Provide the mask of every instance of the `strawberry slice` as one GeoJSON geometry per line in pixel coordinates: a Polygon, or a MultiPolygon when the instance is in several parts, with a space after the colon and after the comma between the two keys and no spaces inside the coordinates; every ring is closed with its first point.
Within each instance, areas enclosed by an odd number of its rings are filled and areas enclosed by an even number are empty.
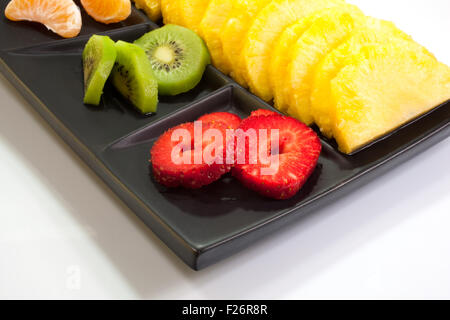
{"type": "Polygon", "coordinates": [[[279,115],[279,114],[273,111],[265,109],[259,109],[252,112],[251,111],[250,117],[261,116],[266,116],[279,115]]]}
{"type": "Polygon", "coordinates": [[[247,187],[259,193],[264,196],[276,199],[287,199],[293,197],[305,183],[315,169],[321,150],[321,143],[316,133],[307,126],[294,118],[277,115],[263,116],[250,117],[244,120],[236,131],[237,155],[237,162],[232,170],[233,175],[247,187]],[[255,157],[250,148],[255,146],[251,139],[242,134],[249,133],[252,129],[257,133],[256,150],[264,150],[265,159],[260,156],[255,157]],[[268,144],[259,133],[261,129],[267,129],[268,144]],[[245,148],[240,147],[238,139],[241,134],[245,143],[245,148]],[[271,145],[271,141],[278,141],[278,150],[271,145]],[[271,129],[278,129],[278,140],[275,132],[271,129]]]}
{"type": "Polygon", "coordinates": [[[205,123],[211,123],[213,124],[218,123],[222,123],[226,125],[228,129],[236,129],[238,128],[240,124],[242,119],[238,116],[234,114],[227,112],[217,112],[213,113],[204,115],[197,120],[197,121],[201,121],[205,123]]]}
{"type": "Polygon", "coordinates": [[[156,181],[168,187],[178,187],[180,186],[191,189],[196,189],[209,184],[217,180],[224,174],[231,170],[231,164],[227,164],[226,156],[232,146],[233,136],[227,135],[227,127],[221,123],[216,123],[213,125],[209,123],[201,123],[201,138],[195,135],[195,125],[199,125],[192,123],[185,123],[170,129],[157,139],[151,150],[151,160],[153,172],[156,181]],[[208,133],[209,129],[216,129],[213,131],[221,135],[220,140],[212,136],[204,136],[208,133]]]}
{"type": "Polygon", "coordinates": [[[245,125],[243,124],[249,119],[254,117],[267,116],[272,116],[277,115],[279,116],[281,114],[265,109],[257,109],[259,110],[252,111],[249,117],[248,117],[243,120],[242,119],[241,125],[245,125]]]}

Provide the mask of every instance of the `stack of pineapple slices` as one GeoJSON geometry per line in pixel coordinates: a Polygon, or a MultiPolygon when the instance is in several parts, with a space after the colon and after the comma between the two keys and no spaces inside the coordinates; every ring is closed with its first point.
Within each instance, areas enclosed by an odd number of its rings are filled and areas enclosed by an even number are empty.
{"type": "Polygon", "coordinates": [[[264,100],[273,101],[276,108],[310,125],[315,123],[326,137],[335,138],[342,152],[351,153],[438,105],[450,98],[450,68],[436,60],[434,56],[391,23],[366,16],[356,7],[341,0],[160,0],[164,23],[178,24],[196,31],[205,41],[210,51],[214,65],[264,100]]]}

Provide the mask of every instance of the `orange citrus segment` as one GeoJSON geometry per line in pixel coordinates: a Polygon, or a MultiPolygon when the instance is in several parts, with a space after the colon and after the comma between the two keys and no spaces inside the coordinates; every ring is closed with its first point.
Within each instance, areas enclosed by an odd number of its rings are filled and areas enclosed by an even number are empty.
{"type": "Polygon", "coordinates": [[[77,36],[81,29],[82,23],[80,10],[76,4],[71,0],[12,0],[7,6],[5,10],[5,16],[9,19],[15,21],[24,21],[22,20],[37,22],[44,24],[49,29],[65,38],[71,38],[77,36]]]}
{"type": "Polygon", "coordinates": [[[125,20],[131,13],[131,0],[81,0],[82,5],[88,14],[97,21],[103,23],[107,24],[112,23],[116,23],[125,20]]]}

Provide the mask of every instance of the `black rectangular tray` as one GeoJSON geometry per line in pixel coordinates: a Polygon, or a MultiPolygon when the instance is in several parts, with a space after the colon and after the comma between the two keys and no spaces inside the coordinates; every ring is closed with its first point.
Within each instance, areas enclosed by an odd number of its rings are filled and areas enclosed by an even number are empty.
{"type": "Polygon", "coordinates": [[[81,55],[84,46],[92,33],[106,34],[115,40],[121,39],[131,41],[157,26],[135,8],[130,18],[120,24],[104,26],[84,15],[82,35],[74,39],[61,39],[38,24],[11,22],[4,18],[3,12],[7,1],[2,0],[0,6],[1,13],[0,28],[0,70],[54,129],[105,182],[187,265],[196,270],[204,268],[243,249],[256,240],[356,188],[450,135],[450,102],[444,104],[352,156],[344,155],[338,151],[334,142],[322,138],[323,150],[317,168],[303,189],[293,199],[282,201],[266,199],[243,187],[228,175],[217,182],[200,190],[167,189],[153,181],[149,168],[149,150],[159,135],[176,124],[194,120],[203,114],[215,111],[229,111],[245,117],[253,110],[261,108],[274,110],[271,106],[253,95],[219,72],[213,66],[208,67],[200,84],[191,92],[174,97],[161,97],[157,115],[141,116],[107,84],[101,107],[90,107],[83,104],[83,81],[81,55]]]}

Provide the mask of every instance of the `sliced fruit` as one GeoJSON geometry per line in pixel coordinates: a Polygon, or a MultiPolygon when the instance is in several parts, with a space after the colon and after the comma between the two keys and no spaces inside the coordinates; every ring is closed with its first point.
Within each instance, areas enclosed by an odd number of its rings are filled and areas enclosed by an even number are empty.
{"type": "Polygon", "coordinates": [[[316,71],[313,80],[313,87],[311,95],[311,113],[316,123],[319,127],[322,133],[329,138],[332,138],[332,123],[334,116],[333,102],[332,101],[330,82],[344,66],[348,64],[350,57],[358,52],[364,46],[371,43],[387,43],[393,39],[399,39],[412,40],[409,36],[397,28],[393,23],[377,19],[367,17],[363,26],[352,35],[349,39],[334,50],[323,59],[316,68],[316,71]]]}
{"type": "Polygon", "coordinates": [[[270,63],[270,69],[269,67],[271,85],[274,96],[274,106],[280,111],[285,112],[289,106],[289,87],[287,83],[288,68],[290,61],[291,55],[289,54],[291,49],[300,37],[311,25],[323,11],[319,13],[315,13],[309,16],[299,20],[285,29],[276,42],[270,63]]]}
{"type": "Polygon", "coordinates": [[[231,170],[231,165],[226,164],[226,151],[232,144],[232,138],[227,140],[226,127],[221,124],[202,124],[202,140],[197,143],[194,139],[196,136],[194,123],[186,123],[170,129],[165,133],[156,141],[151,150],[151,160],[153,172],[156,181],[168,187],[183,187],[191,189],[196,189],[209,184],[217,180],[224,174],[231,170]],[[211,129],[216,129],[222,136],[222,141],[216,141],[214,137],[207,137],[206,132],[211,129]],[[217,143],[216,153],[211,152],[211,158],[207,162],[205,156],[205,151],[217,143]]]}
{"type": "Polygon", "coordinates": [[[284,29],[299,19],[305,17],[319,10],[345,4],[344,0],[273,0],[270,4],[265,7],[258,15],[248,32],[246,41],[242,55],[245,61],[242,71],[251,91],[267,102],[273,98],[269,76],[267,69],[270,64],[271,54],[273,50],[273,45],[284,29]]]}
{"type": "Polygon", "coordinates": [[[199,33],[199,27],[202,20],[209,4],[211,0],[178,0],[177,3],[178,9],[180,13],[180,20],[179,25],[186,27],[192,30],[197,33],[199,33]]]}
{"type": "Polygon", "coordinates": [[[231,66],[230,74],[234,79],[238,83],[247,88],[247,85],[241,71],[244,61],[241,57],[242,50],[244,46],[248,31],[258,13],[273,0],[231,0],[233,8],[230,14],[230,18],[223,27],[220,33],[220,37],[223,48],[224,56],[227,60],[227,65],[231,66]]]}
{"type": "Polygon", "coordinates": [[[239,126],[242,120],[240,117],[234,114],[227,112],[214,112],[216,113],[212,113],[204,115],[197,120],[197,121],[201,121],[205,123],[209,123],[213,125],[216,123],[220,123],[224,125],[229,129],[237,129],[239,126]]]}
{"type": "Polygon", "coordinates": [[[321,150],[321,143],[316,133],[304,124],[293,118],[277,115],[271,116],[259,116],[247,118],[236,132],[239,140],[239,134],[254,130],[259,133],[262,128],[268,130],[267,134],[269,141],[276,139],[271,130],[277,129],[279,133],[278,148],[277,154],[270,143],[265,143],[263,138],[259,135],[257,151],[261,154],[261,150],[267,149],[266,159],[262,159],[260,155],[254,165],[249,161],[250,139],[246,139],[246,147],[243,149],[237,146],[237,161],[232,171],[234,176],[246,186],[264,196],[276,199],[287,199],[293,197],[305,183],[315,169],[321,150]],[[246,163],[240,163],[240,158],[245,159],[246,163]]]}
{"type": "Polygon", "coordinates": [[[181,22],[181,14],[179,10],[180,8],[178,5],[178,0],[161,0],[161,10],[164,24],[180,24],[181,22]]]}
{"type": "Polygon", "coordinates": [[[163,95],[176,95],[190,90],[196,86],[200,81],[207,65],[210,61],[209,53],[202,39],[194,32],[184,27],[173,25],[168,25],[150,32],[149,32],[134,42],[144,49],[152,66],[154,74],[158,82],[159,89],[159,93],[163,95]]]}
{"type": "Polygon", "coordinates": [[[50,30],[65,38],[71,38],[76,36],[81,32],[82,20],[80,11],[77,5],[71,0],[11,0],[8,4],[5,10],[5,15],[9,20],[16,21],[31,21],[43,24],[50,30]]]}
{"type": "Polygon", "coordinates": [[[113,41],[107,36],[93,35],[89,40],[86,45],[83,52],[84,87],[85,89],[84,103],[95,105],[99,105],[104,86],[113,68],[117,55],[114,41],[113,41]]]}
{"type": "Polygon", "coordinates": [[[353,55],[349,62],[331,82],[332,94],[336,110],[333,125],[333,132],[340,150],[345,153],[350,153],[367,144],[450,99],[450,68],[439,62],[412,42],[408,41],[391,39],[390,43],[370,45],[363,47],[359,54],[353,55]]]}
{"type": "Polygon", "coordinates": [[[133,0],[135,4],[136,8],[144,10],[144,11],[147,15],[152,21],[158,21],[161,17],[161,0],[133,0]]]}
{"type": "Polygon", "coordinates": [[[291,53],[285,85],[288,86],[288,106],[287,113],[308,125],[313,124],[313,118],[311,114],[311,104],[310,99],[315,68],[324,57],[335,48],[349,37],[353,31],[361,25],[365,18],[361,11],[356,7],[350,6],[330,8],[320,13],[320,15],[300,37],[295,44],[289,51],[291,53]]]}
{"type": "Polygon", "coordinates": [[[125,20],[131,13],[131,4],[130,0],[81,0],[81,4],[89,15],[97,21],[105,24],[116,23],[125,20]]]}
{"type": "Polygon", "coordinates": [[[281,114],[268,110],[264,109],[257,109],[259,110],[252,111],[249,117],[246,118],[242,120],[240,126],[245,126],[245,122],[254,117],[262,117],[273,116],[275,115],[280,116],[281,114]]]}
{"type": "Polygon", "coordinates": [[[143,114],[156,113],[158,101],[158,85],[156,79],[154,78],[152,68],[143,49],[136,45],[121,41],[116,42],[117,58],[111,75],[113,86],[126,98],[143,114]]]}
{"type": "Polygon", "coordinates": [[[265,109],[258,109],[258,110],[251,112],[250,117],[262,116],[266,116],[279,115],[279,114],[273,111],[265,109]]]}
{"type": "Polygon", "coordinates": [[[220,37],[220,32],[222,28],[227,21],[232,10],[232,4],[230,0],[212,0],[209,5],[201,22],[199,28],[199,34],[205,41],[208,47],[211,57],[214,66],[227,75],[231,70],[231,66],[225,58],[220,37]]]}

